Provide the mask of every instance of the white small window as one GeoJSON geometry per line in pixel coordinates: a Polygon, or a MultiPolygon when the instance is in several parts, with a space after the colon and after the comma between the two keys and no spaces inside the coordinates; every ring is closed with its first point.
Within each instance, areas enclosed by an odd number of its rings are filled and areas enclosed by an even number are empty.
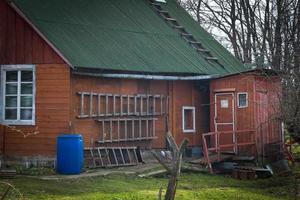
{"type": "Polygon", "coordinates": [[[195,132],[195,107],[189,106],[183,106],[182,113],[182,122],[183,132],[195,132]]]}
{"type": "Polygon", "coordinates": [[[248,93],[244,93],[246,92],[242,93],[238,93],[238,108],[244,108],[248,107],[248,93]]]}
{"type": "Polygon", "coordinates": [[[1,109],[1,119],[5,124],[16,125],[35,125],[35,67],[32,65],[5,65],[1,67],[1,98],[2,102],[1,109]]]}

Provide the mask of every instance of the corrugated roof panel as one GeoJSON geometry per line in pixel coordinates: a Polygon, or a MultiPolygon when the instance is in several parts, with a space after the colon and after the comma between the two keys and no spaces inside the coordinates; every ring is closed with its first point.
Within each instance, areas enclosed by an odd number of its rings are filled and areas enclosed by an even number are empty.
{"type": "Polygon", "coordinates": [[[205,48],[210,50],[213,55],[214,56],[218,58],[221,63],[225,67],[228,72],[228,73],[232,73],[236,72],[243,71],[246,69],[240,61],[236,58],[226,49],[218,42],[205,30],[181,7],[175,0],[168,0],[168,4],[162,4],[163,8],[168,11],[172,17],[176,18],[180,25],[181,25],[199,41],[202,43],[205,48]]]}
{"type": "MultiPolygon", "coordinates": [[[[61,52],[71,63],[74,67],[93,68],[113,70],[136,71],[154,73],[228,74],[237,71],[242,65],[234,59],[227,59],[228,53],[221,49],[216,42],[203,42],[213,51],[215,56],[223,60],[225,69],[213,63],[208,62],[205,58],[201,56],[185,41],[179,36],[177,32],[168,26],[151,8],[146,0],[53,0],[49,1],[33,0],[12,0],[17,6],[32,22],[61,52]]],[[[168,0],[166,8],[172,12],[176,18],[180,17],[179,21],[189,30],[198,37],[202,39],[212,39],[201,27],[196,28],[190,17],[179,8],[175,2],[168,0]]]]}

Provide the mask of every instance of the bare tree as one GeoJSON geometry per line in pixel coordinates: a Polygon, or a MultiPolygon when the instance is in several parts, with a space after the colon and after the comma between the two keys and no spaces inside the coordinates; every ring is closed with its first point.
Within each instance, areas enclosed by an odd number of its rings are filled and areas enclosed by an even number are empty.
{"type": "Polygon", "coordinates": [[[259,67],[265,67],[280,71],[283,85],[282,118],[291,134],[300,142],[300,0],[199,0],[181,0],[180,3],[199,23],[216,37],[219,41],[227,43],[227,47],[231,50],[236,57],[246,64],[253,64],[259,67]],[[214,35],[215,31],[222,32],[222,34],[214,35]]]}

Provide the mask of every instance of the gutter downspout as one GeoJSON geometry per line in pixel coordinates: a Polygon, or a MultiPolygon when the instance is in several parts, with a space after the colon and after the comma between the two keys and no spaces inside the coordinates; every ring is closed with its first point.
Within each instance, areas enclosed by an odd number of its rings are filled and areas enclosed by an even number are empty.
{"type": "Polygon", "coordinates": [[[216,78],[220,77],[220,75],[206,75],[188,76],[172,76],[154,75],[149,75],[131,74],[125,74],[99,73],[81,72],[73,71],[72,73],[76,75],[91,76],[96,77],[111,78],[130,79],[138,79],[157,80],[205,80],[209,79],[216,78]]]}

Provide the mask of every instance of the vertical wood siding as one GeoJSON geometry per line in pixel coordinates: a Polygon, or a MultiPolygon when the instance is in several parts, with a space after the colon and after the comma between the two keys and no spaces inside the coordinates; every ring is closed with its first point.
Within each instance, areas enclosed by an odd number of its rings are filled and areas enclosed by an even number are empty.
{"type": "Polygon", "coordinates": [[[177,143],[179,143],[185,138],[189,138],[189,146],[198,146],[202,144],[202,133],[209,131],[209,112],[208,108],[209,94],[208,92],[201,92],[199,88],[195,84],[195,82],[189,81],[173,81],[173,94],[171,95],[173,99],[172,113],[171,113],[170,117],[173,117],[172,127],[177,143]],[[195,115],[196,131],[189,133],[190,132],[185,133],[183,132],[182,121],[182,106],[195,106],[195,115]]]}
{"type": "Polygon", "coordinates": [[[252,129],[256,131],[256,141],[257,151],[259,154],[263,154],[263,147],[267,144],[280,141],[281,137],[281,132],[280,128],[281,126],[278,120],[273,122],[269,122],[280,114],[280,109],[279,100],[281,96],[281,83],[279,78],[275,76],[273,77],[268,77],[255,73],[245,73],[247,74],[242,74],[223,78],[212,81],[210,85],[211,115],[210,119],[211,121],[211,131],[215,131],[214,122],[215,116],[214,103],[215,105],[214,99],[215,91],[220,90],[234,90],[235,102],[235,116],[236,130],[248,130],[252,129]],[[241,92],[248,92],[248,108],[238,108],[237,103],[237,94],[241,92]]]}
{"type": "Polygon", "coordinates": [[[32,135],[28,137],[24,138],[22,134],[14,131],[6,127],[4,133],[5,135],[5,147],[4,151],[6,155],[55,155],[55,150],[56,138],[59,133],[69,133],[70,106],[70,70],[68,66],[64,64],[44,64],[42,65],[36,65],[36,126],[16,126],[16,128],[21,130],[25,133],[30,133],[36,130],[40,133],[36,135],[32,135]]]}
{"type": "Polygon", "coordinates": [[[236,126],[236,130],[241,130],[250,129],[254,128],[254,117],[253,113],[254,105],[253,89],[254,81],[254,76],[250,75],[243,74],[241,75],[232,76],[220,79],[214,80],[211,83],[210,90],[211,112],[211,131],[215,130],[214,124],[215,112],[214,107],[215,109],[215,104],[214,99],[216,89],[217,90],[235,89],[234,94],[235,98],[234,99],[236,114],[235,118],[236,126]],[[248,107],[246,108],[237,108],[237,93],[239,93],[240,92],[247,92],[248,94],[248,107]]]}
{"type": "MultiPolygon", "coordinates": [[[[218,93],[222,94],[222,89],[226,93],[234,93],[234,116],[235,130],[239,131],[240,130],[249,130],[254,129],[255,125],[254,116],[254,108],[255,106],[253,89],[254,83],[254,79],[253,75],[249,74],[242,74],[240,75],[230,76],[224,78],[213,80],[210,85],[211,114],[211,132],[215,131],[215,125],[214,121],[216,113],[215,112],[215,94],[218,93]],[[240,92],[248,92],[248,107],[244,108],[238,108],[238,99],[237,97],[240,92]]],[[[247,154],[251,152],[254,153],[256,149],[252,146],[248,146],[244,147],[238,147],[238,152],[247,154]]],[[[231,134],[227,134],[223,136],[221,143],[229,144],[233,139],[231,134]]],[[[237,135],[237,140],[240,142],[245,142],[250,139],[245,135],[237,135]]],[[[230,124],[230,128],[226,129],[226,126],[224,130],[232,130],[232,126],[230,124]]]]}
{"type": "Polygon", "coordinates": [[[60,133],[65,132],[69,132],[70,106],[70,68],[64,62],[30,26],[9,6],[5,0],[0,0],[0,65],[5,64],[36,64],[36,126],[16,126],[16,128],[21,130],[26,133],[33,132],[37,129],[38,134],[24,138],[22,134],[15,132],[8,128],[0,127],[0,150],[7,155],[53,155],[55,151],[56,136],[60,133]]]}
{"type": "Polygon", "coordinates": [[[258,148],[258,152],[262,152],[264,154],[268,154],[269,146],[268,144],[273,144],[278,143],[282,141],[281,122],[279,118],[281,114],[280,103],[280,99],[282,94],[281,87],[281,82],[280,78],[275,76],[271,77],[257,76],[255,79],[255,91],[256,95],[255,97],[256,107],[255,111],[258,148]]]}
{"type": "Polygon", "coordinates": [[[0,0],[0,60],[0,64],[60,64],[65,63],[51,48],[18,14],[7,4],[5,0],[0,0]]]}
{"type": "MultiPolygon", "coordinates": [[[[190,141],[189,146],[201,145],[201,134],[206,131],[204,126],[208,124],[204,120],[208,118],[208,113],[203,111],[205,110],[201,105],[203,101],[202,94],[194,85],[194,82],[190,81],[163,81],[120,79],[98,78],[88,77],[86,76],[72,75],[72,130],[75,132],[82,133],[84,136],[86,146],[91,146],[91,142],[99,140],[100,134],[100,127],[94,119],[79,119],[76,117],[79,113],[80,103],[80,97],[76,92],[88,92],[103,93],[128,95],[141,94],[158,94],[167,95],[170,97],[169,104],[169,127],[179,144],[186,136],[190,141]],[[182,106],[196,106],[196,133],[183,133],[182,128],[182,106]]],[[[165,148],[166,121],[164,117],[159,117],[156,123],[156,135],[158,138],[150,141],[130,142],[124,142],[108,144],[106,145],[123,146],[138,145],[147,148],[165,148]]],[[[206,93],[206,98],[209,96],[206,93]]]]}

